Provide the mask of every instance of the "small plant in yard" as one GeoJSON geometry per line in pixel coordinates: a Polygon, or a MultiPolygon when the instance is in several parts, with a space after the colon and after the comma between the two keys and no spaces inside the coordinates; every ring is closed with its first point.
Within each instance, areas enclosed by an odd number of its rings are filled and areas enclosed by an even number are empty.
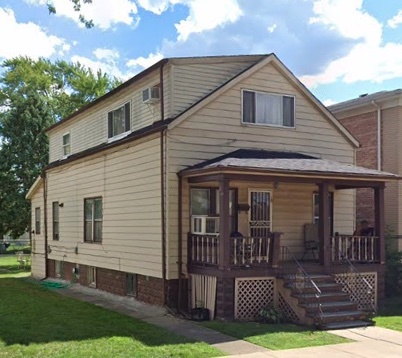
{"type": "Polygon", "coordinates": [[[271,304],[261,309],[260,314],[259,321],[262,323],[272,323],[276,324],[281,323],[285,320],[281,311],[277,309],[271,304]]]}
{"type": "Polygon", "coordinates": [[[198,300],[195,305],[195,308],[191,309],[191,319],[197,321],[205,321],[209,320],[210,316],[209,315],[209,309],[204,307],[204,301],[200,300],[198,300]]]}

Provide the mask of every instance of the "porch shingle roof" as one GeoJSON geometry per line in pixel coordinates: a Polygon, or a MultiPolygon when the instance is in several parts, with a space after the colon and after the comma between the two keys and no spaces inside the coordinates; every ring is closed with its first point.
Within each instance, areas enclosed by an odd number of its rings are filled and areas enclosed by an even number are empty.
{"type": "Polygon", "coordinates": [[[183,170],[183,174],[197,169],[208,169],[221,168],[266,170],[272,172],[277,172],[330,174],[351,175],[395,179],[399,178],[397,174],[370,169],[349,164],[340,163],[335,161],[317,158],[299,153],[291,152],[277,152],[262,150],[247,150],[241,149],[214,159],[203,162],[183,170]]]}

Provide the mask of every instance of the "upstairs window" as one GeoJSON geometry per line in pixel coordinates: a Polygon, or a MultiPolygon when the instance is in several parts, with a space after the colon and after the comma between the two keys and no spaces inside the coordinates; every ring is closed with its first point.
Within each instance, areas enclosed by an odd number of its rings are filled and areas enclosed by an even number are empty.
{"type": "Polygon", "coordinates": [[[130,103],[126,103],[126,104],[108,113],[108,138],[112,138],[120,135],[126,132],[130,131],[130,103]]]}
{"type": "Polygon", "coordinates": [[[65,157],[71,154],[71,144],[70,133],[67,133],[63,135],[62,140],[62,151],[63,157],[65,157]]]}
{"type": "Polygon", "coordinates": [[[85,224],[84,233],[84,242],[102,242],[102,224],[103,220],[102,207],[102,197],[96,198],[84,199],[84,220],[85,224]]]}
{"type": "Polygon", "coordinates": [[[242,123],[248,123],[288,127],[294,127],[295,111],[295,97],[291,96],[285,96],[260,92],[243,90],[243,112],[242,123]]]}

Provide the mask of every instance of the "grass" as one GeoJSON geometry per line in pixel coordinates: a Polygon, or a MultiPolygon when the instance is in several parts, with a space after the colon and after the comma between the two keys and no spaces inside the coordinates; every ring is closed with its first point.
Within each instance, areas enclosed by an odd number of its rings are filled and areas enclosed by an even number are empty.
{"type": "Polygon", "coordinates": [[[13,278],[21,277],[25,277],[30,276],[30,266],[25,267],[21,267],[19,263],[18,264],[16,255],[10,255],[6,254],[8,255],[0,255],[0,279],[9,277],[7,278],[15,277],[13,278]]]}
{"type": "MultiPolygon", "coordinates": [[[[113,312],[94,305],[69,298],[48,290],[35,283],[23,278],[8,277],[14,274],[22,274],[17,270],[7,274],[0,273],[0,357],[14,358],[19,357],[101,357],[211,357],[223,354],[206,343],[193,341],[142,321],[113,312]]],[[[8,257],[0,257],[0,267],[15,267],[8,257]]]]}
{"type": "Polygon", "coordinates": [[[386,300],[384,309],[380,310],[378,316],[374,318],[376,325],[385,328],[391,329],[402,332],[402,297],[393,297],[386,300]]]}
{"type": "Polygon", "coordinates": [[[212,321],[203,323],[204,326],[223,333],[272,350],[282,350],[287,349],[309,347],[350,342],[350,340],[322,331],[315,331],[299,326],[291,324],[262,324],[251,322],[222,323],[220,322],[212,321]]]}

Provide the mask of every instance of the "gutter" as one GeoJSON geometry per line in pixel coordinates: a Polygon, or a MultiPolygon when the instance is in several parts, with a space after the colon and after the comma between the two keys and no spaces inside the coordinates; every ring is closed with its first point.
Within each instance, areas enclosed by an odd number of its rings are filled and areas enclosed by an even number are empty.
{"type": "Polygon", "coordinates": [[[381,134],[381,109],[379,105],[373,100],[372,99],[371,103],[377,110],[377,170],[381,171],[382,166],[381,149],[382,145],[381,134]]]}

